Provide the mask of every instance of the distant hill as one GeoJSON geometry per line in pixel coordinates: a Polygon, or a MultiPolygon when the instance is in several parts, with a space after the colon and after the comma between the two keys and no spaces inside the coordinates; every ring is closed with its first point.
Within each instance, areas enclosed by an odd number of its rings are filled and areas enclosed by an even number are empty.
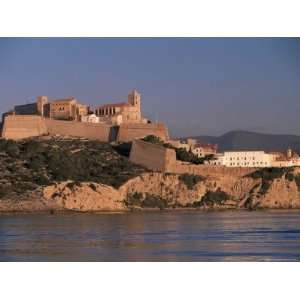
{"type": "Polygon", "coordinates": [[[266,134],[244,131],[232,131],[218,137],[212,136],[195,136],[191,137],[207,143],[218,144],[219,146],[219,151],[234,150],[251,150],[280,151],[286,150],[289,146],[296,152],[300,153],[300,136],[294,135],[286,135],[266,134]]]}

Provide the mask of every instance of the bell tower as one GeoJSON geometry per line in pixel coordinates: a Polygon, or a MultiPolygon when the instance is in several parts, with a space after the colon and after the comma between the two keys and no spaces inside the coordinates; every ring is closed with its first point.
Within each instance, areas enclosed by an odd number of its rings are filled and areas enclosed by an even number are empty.
{"type": "Polygon", "coordinates": [[[128,103],[132,106],[136,107],[137,111],[138,119],[141,119],[141,94],[136,91],[138,90],[133,90],[128,96],[128,103]]]}

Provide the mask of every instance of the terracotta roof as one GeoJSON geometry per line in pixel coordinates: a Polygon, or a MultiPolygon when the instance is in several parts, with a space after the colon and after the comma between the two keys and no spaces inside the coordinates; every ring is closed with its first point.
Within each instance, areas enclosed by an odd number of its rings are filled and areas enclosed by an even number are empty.
{"type": "Polygon", "coordinates": [[[65,102],[70,102],[75,100],[77,99],[73,97],[69,97],[71,98],[59,99],[53,101],[54,103],[65,102]]]}
{"type": "Polygon", "coordinates": [[[116,107],[124,107],[129,106],[129,104],[125,102],[121,102],[123,103],[119,103],[105,104],[97,107],[97,109],[107,108],[116,107]]]}

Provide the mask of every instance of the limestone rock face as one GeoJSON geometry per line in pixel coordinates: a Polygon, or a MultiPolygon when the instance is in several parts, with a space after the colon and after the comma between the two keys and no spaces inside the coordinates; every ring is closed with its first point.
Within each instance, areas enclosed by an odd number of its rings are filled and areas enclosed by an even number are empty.
{"type": "MultiPolygon", "coordinates": [[[[213,208],[273,208],[281,208],[285,209],[296,208],[300,209],[300,168],[295,168],[291,171],[288,171],[290,175],[288,179],[285,173],[280,177],[270,180],[266,183],[263,179],[237,172],[228,168],[228,170],[217,173],[213,173],[209,169],[201,174],[202,179],[197,183],[188,186],[181,176],[176,174],[164,174],[159,172],[145,173],[128,181],[118,189],[106,185],[86,182],[86,183],[65,182],[46,187],[43,190],[42,195],[38,195],[21,200],[0,200],[0,212],[11,211],[41,211],[45,210],[76,211],[86,212],[91,211],[122,211],[127,210],[125,203],[129,196],[138,193],[146,196],[146,194],[157,196],[162,199],[166,200],[170,208],[174,205],[184,207],[189,206],[195,202],[199,202],[203,201],[203,196],[210,192],[222,191],[228,195],[228,199],[220,203],[214,203],[213,208]]],[[[254,168],[251,173],[255,171],[254,168]]]]}
{"type": "Polygon", "coordinates": [[[92,183],[82,183],[78,185],[70,182],[47,187],[44,190],[44,197],[49,203],[54,202],[59,203],[62,209],[77,211],[109,211],[124,210],[125,206],[123,200],[120,196],[119,192],[112,187],[100,184],[92,183]]]}
{"type": "Polygon", "coordinates": [[[198,201],[205,193],[207,189],[206,185],[202,182],[195,185],[192,189],[188,189],[188,188],[183,182],[179,180],[179,175],[167,175],[160,173],[146,173],[138,177],[132,179],[119,188],[119,191],[123,199],[126,199],[127,195],[134,194],[135,192],[140,193],[145,193],[158,196],[169,201],[170,204],[175,203],[179,203],[183,205],[194,201],[198,201]]]}
{"type": "Polygon", "coordinates": [[[253,204],[257,204],[260,208],[279,208],[283,209],[296,208],[300,208],[300,193],[297,186],[295,182],[290,182],[284,179],[278,179],[273,182],[270,187],[268,191],[264,196],[257,198],[253,204]]]}
{"type": "MultiPolygon", "coordinates": [[[[127,196],[135,193],[135,192],[155,195],[167,200],[171,204],[179,203],[184,206],[195,201],[200,201],[205,194],[210,191],[214,192],[220,190],[229,195],[230,199],[225,202],[221,207],[240,208],[300,208],[300,190],[295,181],[289,181],[283,176],[270,182],[270,186],[266,191],[262,192],[262,188],[263,182],[261,178],[254,179],[244,174],[242,176],[236,172],[232,172],[228,167],[228,174],[213,174],[208,172],[201,175],[206,179],[196,184],[190,189],[180,179],[179,175],[167,175],[160,173],[146,173],[138,177],[132,179],[119,188],[121,194],[121,198],[126,199],[127,196]]],[[[300,169],[295,167],[294,175],[300,174],[300,169]]]]}

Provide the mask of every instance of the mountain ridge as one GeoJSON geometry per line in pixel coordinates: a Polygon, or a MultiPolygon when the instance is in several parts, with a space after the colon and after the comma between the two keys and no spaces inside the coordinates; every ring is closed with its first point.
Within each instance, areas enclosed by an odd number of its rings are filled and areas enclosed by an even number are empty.
{"type": "Polygon", "coordinates": [[[296,135],[286,134],[270,134],[247,131],[239,130],[230,131],[220,136],[212,136],[206,135],[192,136],[189,138],[193,138],[205,143],[218,144],[219,148],[219,151],[240,150],[253,150],[276,151],[285,151],[289,146],[293,150],[299,153],[300,151],[300,136],[296,135]]]}

